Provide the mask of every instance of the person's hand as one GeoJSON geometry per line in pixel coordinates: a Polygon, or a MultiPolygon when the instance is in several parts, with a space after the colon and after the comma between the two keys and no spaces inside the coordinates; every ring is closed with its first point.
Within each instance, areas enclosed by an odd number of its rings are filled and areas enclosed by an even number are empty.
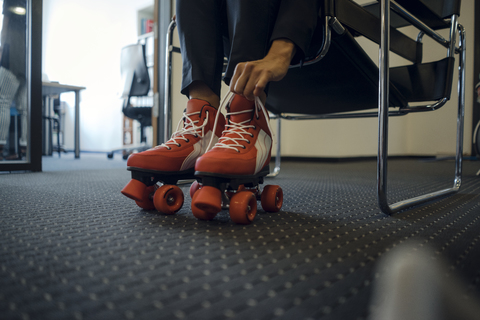
{"type": "Polygon", "coordinates": [[[243,96],[250,100],[254,100],[255,96],[263,98],[266,85],[271,81],[279,81],[286,75],[291,61],[295,53],[295,45],[290,40],[284,39],[276,39],[273,43],[266,57],[260,60],[239,63],[236,67],[234,74],[230,82],[230,91],[243,96]]]}

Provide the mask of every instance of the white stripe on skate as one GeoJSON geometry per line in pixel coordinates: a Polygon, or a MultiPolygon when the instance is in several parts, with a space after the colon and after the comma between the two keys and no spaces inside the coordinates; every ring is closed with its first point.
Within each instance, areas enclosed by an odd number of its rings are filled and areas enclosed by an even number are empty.
{"type": "MultiPolygon", "coordinates": [[[[180,170],[186,170],[191,168],[194,167],[197,159],[199,157],[205,153],[208,146],[208,142],[210,141],[212,133],[212,131],[208,131],[203,138],[198,141],[198,142],[193,145],[194,149],[185,159],[182,165],[180,170]]],[[[218,137],[214,137],[217,139],[218,141],[218,137]]]]}
{"type": "Polygon", "coordinates": [[[181,171],[186,170],[195,166],[196,159],[202,154],[201,147],[201,141],[198,141],[194,146],[193,145],[194,149],[185,159],[180,169],[181,171]]]}
{"type": "Polygon", "coordinates": [[[255,174],[259,172],[264,166],[267,159],[270,153],[271,148],[272,144],[272,140],[271,138],[265,131],[261,130],[258,137],[256,142],[255,147],[257,150],[255,174]]]}

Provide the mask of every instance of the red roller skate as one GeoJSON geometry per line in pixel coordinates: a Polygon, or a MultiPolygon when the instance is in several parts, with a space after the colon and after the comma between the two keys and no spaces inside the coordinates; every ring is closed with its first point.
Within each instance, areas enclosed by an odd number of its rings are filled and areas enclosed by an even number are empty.
{"type": "Polygon", "coordinates": [[[192,200],[192,211],[195,217],[205,220],[213,219],[222,209],[229,209],[230,217],[235,223],[248,224],[252,222],[256,215],[257,209],[257,200],[261,201],[262,208],[268,212],[277,212],[281,209],[283,202],[283,192],[279,186],[269,185],[260,190],[259,185],[264,183],[264,178],[269,172],[269,166],[272,142],[268,113],[259,98],[254,102],[238,95],[227,96],[223,104],[228,103],[226,116],[227,123],[221,137],[212,149],[197,159],[195,167],[195,175],[201,184],[193,184],[191,188],[192,200]]]}
{"type": "Polygon", "coordinates": [[[132,179],[121,191],[124,195],[134,200],[142,208],[148,210],[156,209],[164,214],[174,214],[183,206],[184,196],[180,188],[176,185],[179,180],[195,179],[194,174],[194,168],[197,158],[205,153],[211,140],[217,141],[221,134],[224,127],[225,120],[222,114],[217,115],[217,110],[204,100],[193,99],[188,101],[184,115],[171,139],[163,144],[149,150],[131,155],[127,162],[127,169],[132,172],[132,179]],[[216,127],[214,121],[218,121],[216,127]]]}

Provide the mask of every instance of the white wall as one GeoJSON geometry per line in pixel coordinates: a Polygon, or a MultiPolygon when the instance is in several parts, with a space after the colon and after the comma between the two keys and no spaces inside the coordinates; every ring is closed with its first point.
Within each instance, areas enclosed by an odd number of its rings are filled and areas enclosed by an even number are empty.
{"type": "MultiPolygon", "coordinates": [[[[377,152],[378,130],[378,120],[374,119],[348,119],[340,120],[282,121],[282,155],[287,156],[322,157],[342,157],[375,156],[377,152]]],[[[389,147],[389,155],[449,155],[455,153],[457,98],[455,83],[451,99],[441,110],[422,114],[413,114],[402,117],[390,118],[389,147]]],[[[465,153],[470,152],[472,126],[473,90],[473,58],[474,0],[463,0],[460,23],[464,25],[467,31],[467,59],[466,92],[465,133],[464,147],[465,153]]],[[[181,77],[181,57],[177,54],[174,59],[173,94],[173,105],[174,123],[178,122],[187,99],[179,94],[181,77]]],[[[425,62],[446,53],[445,49],[430,40],[425,35],[424,40],[425,62]]],[[[374,61],[378,61],[378,46],[364,39],[360,41],[374,61]]],[[[402,63],[402,59],[392,56],[391,63],[396,64],[402,63]]],[[[372,0],[358,0],[357,3],[366,3],[372,0]]],[[[407,29],[406,33],[411,33],[411,29],[407,29]]],[[[445,36],[448,31],[441,31],[445,36]]],[[[458,78],[455,72],[454,81],[458,78]]],[[[417,36],[415,31],[412,36],[417,36]]]]}
{"type": "MultiPolygon", "coordinates": [[[[152,5],[155,0],[43,0],[43,44],[42,57],[43,73],[48,75],[49,80],[71,85],[83,86],[88,88],[81,93],[81,116],[80,120],[81,144],[81,149],[89,151],[105,151],[122,146],[122,122],[121,103],[118,95],[121,89],[120,74],[120,53],[123,46],[136,42],[137,32],[137,10],[152,5]]],[[[74,99],[73,94],[63,94],[61,99],[67,102],[66,148],[73,148],[73,117],[74,99]]]]}
{"type": "MultiPolygon", "coordinates": [[[[125,45],[136,42],[136,10],[153,4],[153,0],[44,0],[43,61],[43,70],[52,80],[67,84],[86,86],[87,90],[82,93],[81,110],[81,150],[105,151],[122,145],[121,134],[122,116],[118,94],[120,86],[119,66],[120,50],[125,45]]],[[[371,156],[377,153],[377,119],[347,119],[346,120],[282,121],[282,154],[288,156],[330,157],[371,156]],[[312,147],[311,140],[316,140],[312,147]]],[[[426,114],[416,114],[403,117],[390,119],[390,155],[441,155],[454,153],[456,116],[456,91],[454,87],[451,101],[440,110],[426,114]]],[[[174,127],[180,118],[187,99],[179,94],[181,77],[181,58],[176,54],[174,58],[173,91],[173,119],[174,127]]],[[[460,21],[467,29],[467,37],[470,41],[467,46],[467,66],[473,66],[473,37],[474,21],[473,12],[474,0],[463,0],[460,21]]],[[[465,139],[465,152],[470,152],[471,136],[471,120],[473,101],[473,67],[467,67],[465,139]]],[[[424,36],[426,59],[430,59],[435,55],[444,53],[444,49],[432,43],[428,38],[424,36]]],[[[377,60],[378,47],[364,40],[360,40],[375,61],[377,60]]],[[[64,95],[68,103],[68,116],[73,124],[73,95],[64,95]]],[[[67,130],[67,147],[73,148],[73,137],[67,130]]],[[[371,0],[359,0],[356,2],[363,3],[371,0]]],[[[398,60],[393,56],[392,63],[398,60]]]]}

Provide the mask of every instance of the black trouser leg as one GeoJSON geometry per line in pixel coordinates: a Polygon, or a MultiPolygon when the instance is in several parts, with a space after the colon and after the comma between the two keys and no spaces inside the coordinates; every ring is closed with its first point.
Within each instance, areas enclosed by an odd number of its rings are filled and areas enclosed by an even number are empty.
{"type": "Polygon", "coordinates": [[[221,79],[224,55],[229,60],[224,81],[228,84],[237,64],[241,62],[257,60],[263,58],[269,50],[270,39],[277,15],[280,0],[177,0],[177,22],[183,61],[182,93],[188,96],[188,86],[195,81],[203,81],[216,94],[220,97],[221,79]]]}
{"type": "Polygon", "coordinates": [[[188,86],[195,81],[202,81],[216,94],[220,97],[221,79],[224,53],[223,50],[223,33],[226,28],[224,24],[226,20],[224,13],[224,0],[177,0],[176,5],[177,23],[183,62],[182,94],[188,95],[188,86]]]}
{"type": "Polygon", "coordinates": [[[225,52],[229,62],[226,70],[225,81],[228,85],[238,63],[262,59],[268,52],[270,45],[270,40],[280,4],[280,0],[226,0],[226,8],[228,20],[228,26],[229,46],[225,46],[225,52]]]}

